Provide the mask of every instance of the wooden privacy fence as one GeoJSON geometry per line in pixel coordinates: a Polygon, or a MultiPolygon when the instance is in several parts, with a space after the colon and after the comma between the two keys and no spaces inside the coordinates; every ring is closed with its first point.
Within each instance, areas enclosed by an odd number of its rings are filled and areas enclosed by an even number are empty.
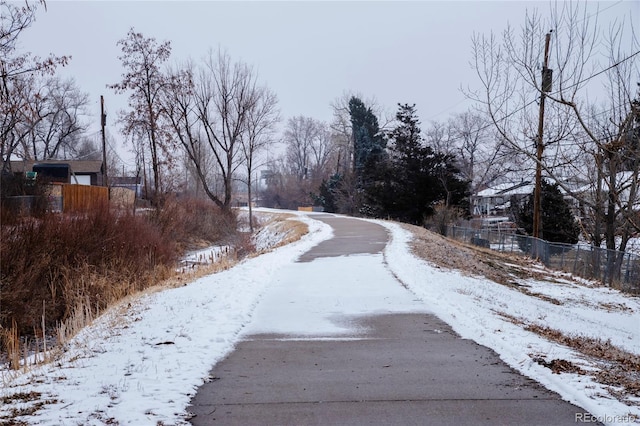
{"type": "Polygon", "coordinates": [[[109,202],[109,191],[107,187],[69,184],[62,184],[62,190],[63,212],[84,211],[94,208],[107,207],[109,202]]]}

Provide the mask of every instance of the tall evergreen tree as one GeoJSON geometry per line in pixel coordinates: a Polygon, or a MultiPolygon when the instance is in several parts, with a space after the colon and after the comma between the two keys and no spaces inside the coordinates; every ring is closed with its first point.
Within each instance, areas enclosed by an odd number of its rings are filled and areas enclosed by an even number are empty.
{"type": "Polygon", "coordinates": [[[354,154],[353,163],[353,169],[356,174],[361,174],[365,172],[367,163],[383,154],[386,144],[383,133],[380,130],[377,118],[370,108],[368,108],[358,97],[352,97],[349,103],[349,111],[352,125],[354,154]]]}
{"type": "Polygon", "coordinates": [[[357,196],[356,205],[358,212],[370,216],[375,216],[380,207],[373,205],[368,195],[376,192],[376,187],[380,186],[380,171],[385,169],[387,155],[385,150],[386,142],[384,135],[380,130],[377,118],[371,109],[367,107],[358,97],[352,97],[349,102],[349,110],[352,128],[353,142],[353,171],[355,178],[355,187],[357,196]]]}
{"type": "Polygon", "coordinates": [[[429,202],[425,197],[426,189],[435,187],[432,177],[428,169],[426,160],[433,155],[432,150],[424,145],[418,119],[416,115],[415,105],[401,104],[396,115],[398,125],[387,135],[391,142],[390,155],[392,164],[391,199],[386,205],[389,215],[401,220],[416,223],[420,222],[429,202]]]}
{"type": "Polygon", "coordinates": [[[390,164],[386,182],[387,188],[379,193],[387,215],[409,223],[421,224],[425,216],[432,215],[434,205],[438,202],[443,202],[448,205],[458,205],[466,199],[469,183],[459,178],[459,172],[454,165],[454,159],[444,154],[434,152],[432,148],[426,145],[422,137],[415,105],[399,104],[399,109],[396,115],[397,125],[388,135],[390,146],[390,164]]]}

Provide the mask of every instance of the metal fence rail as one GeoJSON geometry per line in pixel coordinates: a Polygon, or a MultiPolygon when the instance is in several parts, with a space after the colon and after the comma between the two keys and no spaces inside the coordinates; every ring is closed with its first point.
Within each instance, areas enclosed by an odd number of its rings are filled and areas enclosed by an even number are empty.
{"type": "Polygon", "coordinates": [[[632,253],[623,252],[585,245],[554,243],[509,231],[485,229],[476,229],[453,226],[448,226],[446,232],[447,237],[463,242],[500,251],[531,257],[539,260],[546,266],[553,269],[564,271],[589,279],[599,280],[605,284],[629,293],[640,294],[640,256],[632,253]]]}

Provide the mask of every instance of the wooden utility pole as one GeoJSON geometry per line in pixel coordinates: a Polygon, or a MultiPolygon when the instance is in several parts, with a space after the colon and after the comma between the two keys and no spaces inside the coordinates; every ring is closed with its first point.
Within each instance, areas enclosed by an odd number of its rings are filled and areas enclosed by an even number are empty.
{"type": "Polygon", "coordinates": [[[102,140],[103,162],[103,186],[108,186],[107,162],[106,145],[106,136],[105,132],[106,120],[106,115],[104,111],[104,99],[102,95],[100,96],[101,106],[101,132],[102,140]]]}
{"type": "Polygon", "coordinates": [[[543,137],[545,103],[546,93],[551,91],[552,75],[552,71],[548,68],[549,48],[551,32],[546,34],[545,42],[544,61],[542,71],[541,88],[538,132],[536,144],[537,151],[537,155],[534,196],[533,217],[533,238],[540,238],[540,231],[542,227],[541,218],[541,191],[542,169],[542,160],[544,148],[543,137]]]}

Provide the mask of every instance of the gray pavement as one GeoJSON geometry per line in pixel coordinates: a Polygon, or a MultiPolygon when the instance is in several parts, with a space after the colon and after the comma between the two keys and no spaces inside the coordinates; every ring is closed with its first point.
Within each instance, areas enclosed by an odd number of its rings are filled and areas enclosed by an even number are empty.
{"type": "MultiPolygon", "coordinates": [[[[394,312],[347,315],[332,320],[349,325],[347,333],[318,335],[262,332],[259,323],[250,326],[234,351],[212,369],[210,381],[202,386],[192,400],[188,411],[193,414],[192,425],[567,425],[576,423],[576,413],[585,413],[582,409],[564,401],[557,395],[518,373],[502,362],[493,351],[456,335],[448,325],[431,314],[410,309],[406,312],[394,312]]],[[[298,262],[319,262],[328,257],[381,252],[388,237],[385,228],[365,221],[322,215],[316,217],[333,226],[335,236],[302,255],[298,262]]],[[[272,314],[267,297],[256,316],[256,322],[272,314]]],[[[402,288],[409,302],[414,296],[402,288]]],[[[327,279],[335,279],[327,270],[327,279]]],[[[348,257],[354,262],[358,256],[348,257]]]]}

